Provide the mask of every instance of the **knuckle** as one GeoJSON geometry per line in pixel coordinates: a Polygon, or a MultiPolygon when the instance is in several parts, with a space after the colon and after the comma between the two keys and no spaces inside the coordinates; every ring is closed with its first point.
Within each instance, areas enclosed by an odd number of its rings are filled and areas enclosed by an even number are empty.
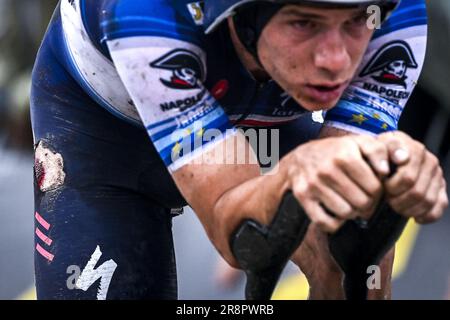
{"type": "Polygon", "coordinates": [[[306,183],[307,183],[307,188],[311,190],[318,191],[318,190],[320,187],[320,179],[318,175],[313,175],[309,177],[306,183]]]}
{"type": "Polygon", "coordinates": [[[359,209],[364,211],[370,209],[372,205],[372,200],[368,197],[363,197],[358,201],[359,203],[357,204],[359,209]]]}
{"type": "Polygon", "coordinates": [[[318,176],[319,178],[328,179],[332,179],[336,171],[336,169],[333,163],[326,163],[328,164],[324,164],[320,170],[319,169],[318,176]]]}
{"type": "Polygon", "coordinates": [[[427,152],[426,146],[421,143],[417,142],[416,142],[414,143],[414,147],[417,153],[423,156],[425,156],[427,152]]]}
{"type": "Polygon", "coordinates": [[[430,208],[434,206],[435,204],[435,199],[433,195],[426,195],[423,201],[425,206],[428,208],[430,208]]]}
{"type": "Polygon", "coordinates": [[[401,132],[394,132],[390,135],[388,135],[388,143],[392,146],[394,147],[399,146],[403,144],[405,139],[402,134],[401,132]]]}
{"type": "Polygon", "coordinates": [[[346,167],[349,162],[350,156],[346,154],[343,153],[337,154],[333,160],[333,166],[341,168],[344,167],[346,167]]]}
{"type": "Polygon", "coordinates": [[[419,202],[425,202],[425,197],[424,192],[417,187],[413,187],[410,191],[409,193],[409,197],[412,201],[419,202]]]}
{"type": "MultiPolygon", "coordinates": [[[[381,193],[383,188],[381,183],[380,182],[376,182],[376,183],[371,184],[368,188],[369,195],[373,197],[381,193]]],[[[371,200],[368,197],[367,200],[370,203],[371,200]]]]}
{"type": "Polygon", "coordinates": [[[371,144],[372,148],[372,153],[378,155],[385,153],[386,150],[384,145],[382,143],[378,142],[371,144]]]}
{"type": "Polygon", "coordinates": [[[396,138],[396,133],[397,135],[398,131],[391,131],[387,132],[381,135],[381,137],[385,138],[394,139],[396,138]]]}
{"type": "Polygon", "coordinates": [[[429,159],[430,163],[433,168],[438,168],[440,167],[440,163],[438,159],[433,153],[429,152],[429,159]]]}
{"type": "Polygon", "coordinates": [[[343,219],[349,219],[352,215],[352,209],[351,207],[346,205],[347,206],[342,206],[337,210],[340,212],[335,212],[343,219]]]}
{"type": "Polygon", "coordinates": [[[445,198],[443,200],[443,206],[444,210],[446,207],[447,209],[449,205],[449,201],[447,196],[445,196],[445,198]]]}
{"type": "Polygon", "coordinates": [[[307,188],[296,188],[294,187],[292,191],[295,197],[301,201],[303,201],[308,198],[308,195],[307,188]]]}
{"type": "Polygon", "coordinates": [[[425,218],[428,223],[436,222],[437,221],[441,218],[443,214],[443,210],[435,210],[426,215],[426,218],[425,218]]]}
{"type": "Polygon", "coordinates": [[[404,132],[400,131],[395,131],[391,133],[393,134],[392,135],[396,138],[399,139],[403,139],[407,137],[408,137],[404,132]]]}
{"type": "Polygon", "coordinates": [[[446,181],[444,177],[444,173],[442,168],[439,164],[438,166],[438,175],[442,180],[444,185],[446,185],[446,181]]]}
{"type": "Polygon", "coordinates": [[[405,172],[401,180],[401,184],[408,188],[412,188],[414,186],[416,179],[415,175],[410,171],[411,172],[405,172]]]}

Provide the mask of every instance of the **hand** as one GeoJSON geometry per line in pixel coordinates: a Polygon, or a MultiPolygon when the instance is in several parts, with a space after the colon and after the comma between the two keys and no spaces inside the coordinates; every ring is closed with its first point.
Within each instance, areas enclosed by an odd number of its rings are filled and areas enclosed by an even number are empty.
{"type": "Polygon", "coordinates": [[[423,224],[433,222],[441,218],[448,204],[448,198],[446,188],[446,183],[444,178],[442,169],[437,158],[432,153],[427,150],[423,144],[414,140],[402,132],[397,131],[380,135],[378,139],[387,146],[391,159],[398,167],[396,174],[392,177],[385,181],[384,185],[387,195],[389,204],[398,213],[409,218],[413,218],[419,223],[423,224]]]}
{"type": "Polygon", "coordinates": [[[328,232],[335,232],[345,220],[353,219],[359,216],[365,219],[369,219],[381,197],[382,189],[381,178],[389,173],[388,156],[388,151],[385,145],[373,137],[365,136],[350,136],[322,139],[302,145],[288,155],[284,160],[288,168],[288,179],[290,179],[290,187],[313,223],[317,224],[321,230],[328,232]],[[325,209],[334,214],[334,217],[328,214],[325,209]]]}

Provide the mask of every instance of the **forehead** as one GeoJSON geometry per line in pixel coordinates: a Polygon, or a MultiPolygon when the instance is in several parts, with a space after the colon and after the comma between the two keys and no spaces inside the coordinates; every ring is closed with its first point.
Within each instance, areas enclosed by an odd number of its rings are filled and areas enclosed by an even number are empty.
{"type": "Polygon", "coordinates": [[[389,64],[393,64],[397,65],[402,64],[406,64],[406,61],[402,60],[395,60],[393,61],[389,64]]]}
{"type": "Polygon", "coordinates": [[[362,14],[366,14],[367,8],[362,6],[345,8],[340,7],[303,5],[295,4],[291,4],[289,5],[285,5],[279,12],[280,15],[287,16],[296,16],[300,17],[316,19],[321,20],[334,20],[350,18],[362,14]]]}

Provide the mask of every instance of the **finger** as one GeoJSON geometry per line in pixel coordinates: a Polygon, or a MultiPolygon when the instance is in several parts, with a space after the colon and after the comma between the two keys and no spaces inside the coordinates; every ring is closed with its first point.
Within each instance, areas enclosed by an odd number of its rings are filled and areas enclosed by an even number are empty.
{"type": "Polygon", "coordinates": [[[389,157],[388,150],[385,144],[371,137],[365,136],[357,136],[355,139],[359,147],[361,152],[370,164],[377,174],[381,177],[387,176],[390,170],[389,167],[389,157]]]}
{"type": "Polygon", "coordinates": [[[389,156],[392,161],[397,165],[403,165],[407,163],[410,159],[410,151],[407,143],[412,141],[411,138],[399,131],[392,131],[394,132],[389,132],[379,136],[378,139],[384,143],[387,147],[389,156]]]}
{"type": "Polygon", "coordinates": [[[310,218],[312,223],[316,224],[318,228],[324,232],[331,233],[335,233],[342,225],[345,222],[329,215],[319,203],[315,201],[308,200],[302,202],[302,206],[310,218]]]}
{"type": "Polygon", "coordinates": [[[354,211],[351,205],[343,198],[336,192],[332,189],[326,186],[322,185],[317,185],[319,186],[314,186],[313,190],[311,190],[316,200],[325,206],[325,208],[338,217],[339,219],[346,220],[353,218],[352,214],[354,211]]]}
{"type": "Polygon", "coordinates": [[[386,181],[384,185],[388,194],[392,196],[397,196],[404,193],[410,189],[415,185],[421,171],[422,166],[425,160],[425,149],[422,150],[424,152],[420,151],[411,155],[410,160],[405,165],[398,167],[396,174],[392,177],[386,181]]]}
{"type": "Polygon", "coordinates": [[[346,175],[341,171],[337,170],[332,174],[321,177],[328,186],[336,192],[354,209],[358,211],[363,211],[369,209],[373,204],[373,198],[368,196],[365,192],[346,175]]]}
{"type": "Polygon", "coordinates": [[[354,183],[358,185],[365,193],[372,197],[375,196],[381,192],[382,186],[380,181],[366,161],[362,158],[355,160],[350,163],[350,161],[340,161],[339,165],[354,183]]]}
{"type": "Polygon", "coordinates": [[[438,200],[437,202],[431,211],[427,213],[427,214],[415,219],[417,223],[422,224],[427,224],[432,223],[440,219],[442,216],[445,210],[448,206],[448,198],[445,186],[440,190],[438,200]]]}
{"type": "Polygon", "coordinates": [[[412,199],[410,202],[410,207],[405,209],[404,212],[406,212],[409,217],[413,217],[418,218],[427,214],[435,206],[438,201],[440,190],[443,186],[442,181],[442,177],[432,180],[425,195],[423,197],[420,202],[416,203],[412,199]]]}
{"type": "Polygon", "coordinates": [[[313,196],[311,188],[313,186],[305,184],[303,179],[299,179],[294,185],[292,190],[294,195],[302,206],[309,218],[314,223],[324,232],[334,233],[338,228],[342,225],[343,221],[338,219],[327,213],[317,200],[312,199],[313,196]]]}
{"type": "Polygon", "coordinates": [[[402,194],[390,200],[391,205],[399,212],[403,212],[406,210],[414,210],[417,215],[416,211],[420,211],[420,208],[427,210],[431,209],[438,196],[438,192],[441,186],[442,176],[442,171],[438,165],[438,161],[434,156],[426,157],[426,158],[415,184],[413,187],[402,194]]]}
{"type": "Polygon", "coordinates": [[[356,213],[356,215],[364,220],[370,220],[370,219],[376,211],[376,209],[381,200],[381,199],[383,195],[381,192],[378,196],[374,196],[371,200],[372,201],[372,205],[368,208],[364,210],[358,210],[356,213]]]}

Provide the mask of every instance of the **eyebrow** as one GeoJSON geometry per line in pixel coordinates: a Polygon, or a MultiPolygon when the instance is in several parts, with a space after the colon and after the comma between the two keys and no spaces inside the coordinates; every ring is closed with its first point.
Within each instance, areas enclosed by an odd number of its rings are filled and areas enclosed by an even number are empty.
{"type": "MultiPolygon", "coordinates": [[[[301,18],[308,19],[326,20],[329,17],[322,15],[318,14],[309,12],[303,12],[298,9],[292,8],[290,8],[280,12],[282,13],[280,14],[289,16],[290,15],[294,15],[301,18]]],[[[360,10],[356,10],[352,15],[352,17],[357,17],[362,16],[367,14],[365,9],[361,8],[360,10]]]]}
{"type": "Polygon", "coordinates": [[[314,13],[302,12],[293,8],[291,8],[281,12],[282,15],[293,15],[304,18],[315,19],[319,19],[323,20],[327,18],[326,17],[322,15],[316,14],[314,13]]]}

